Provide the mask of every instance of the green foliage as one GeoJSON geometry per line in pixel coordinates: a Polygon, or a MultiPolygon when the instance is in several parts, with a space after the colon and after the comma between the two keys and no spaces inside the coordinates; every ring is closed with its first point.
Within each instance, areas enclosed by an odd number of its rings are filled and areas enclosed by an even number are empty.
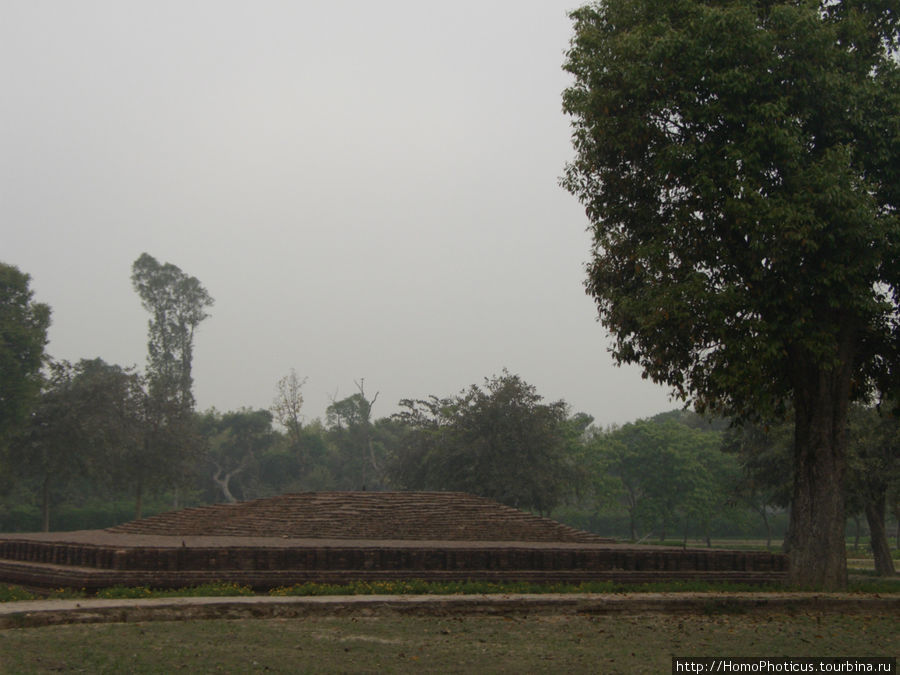
{"type": "MultiPolygon", "coordinates": [[[[133,498],[122,498],[120,493],[113,492],[105,493],[99,481],[87,478],[58,493],[52,503],[51,524],[53,532],[102,529],[130,521],[134,518],[135,503],[133,498]]],[[[21,489],[0,502],[0,532],[34,532],[42,529],[42,515],[40,506],[28,502],[35,500],[35,493],[27,489],[21,489]]],[[[172,494],[159,493],[144,502],[144,515],[150,516],[172,509],[173,503],[172,494]]],[[[183,506],[194,506],[200,503],[190,494],[191,499],[183,506]]]]}
{"type": "Polygon", "coordinates": [[[333,400],[326,410],[327,438],[331,447],[329,469],[336,483],[344,489],[364,490],[371,489],[385,489],[388,485],[383,439],[385,427],[377,428],[372,417],[372,410],[378,396],[378,392],[370,399],[364,391],[364,379],[356,383],[358,392],[341,400],[333,400]]]}
{"type": "Polygon", "coordinates": [[[326,584],[311,582],[272,589],[269,594],[276,596],[380,595],[470,595],[493,594],[543,594],[669,592],[763,592],[784,590],[780,584],[758,585],[694,581],[674,581],[643,583],[592,582],[570,583],[494,582],[473,580],[434,582],[413,579],[409,580],[380,582],[356,581],[345,584],[326,584]]]}
{"type": "Polygon", "coordinates": [[[900,442],[897,437],[900,430],[896,411],[885,405],[883,410],[856,406],[851,409],[848,435],[850,439],[847,486],[851,513],[863,511],[869,526],[871,547],[874,554],[876,571],[888,577],[895,574],[885,522],[888,503],[900,490],[900,442]]]}
{"type": "Polygon", "coordinates": [[[33,483],[41,495],[44,529],[48,529],[50,503],[72,483],[89,476],[98,483],[113,481],[116,472],[123,472],[144,432],[144,411],[145,399],[140,377],[131,372],[96,359],[81,361],[74,366],[66,362],[50,363],[42,390],[27,425],[10,446],[10,454],[18,479],[33,483]]]}
{"type": "Polygon", "coordinates": [[[29,412],[39,392],[41,383],[40,370],[43,363],[48,328],[50,324],[50,309],[46,304],[33,302],[33,293],[29,287],[31,277],[13,266],[0,263],[0,393],[0,451],[11,435],[25,423],[29,412]]]}
{"type": "Polygon", "coordinates": [[[734,456],[741,467],[740,477],[733,486],[735,499],[757,513],[766,528],[767,539],[770,543],[773,535],[772,516],[780,510],[786,509],[790,504],[794,473],[793,460],[793,430],[791,422],[779,422],[772,425],[746,423],[729,427],[724,433],[722,441],[722,450],[734,456]]]}
{"type": "MultiPolygon", "coordinates": [[[[41,510],[37,504],[27,503],[23,498],[11,499],[8,496],[0,502],[0,532],[33,532],[41,530],[42,517],[41,510]]],[[[34,495],[33,491],[28,491],[24,493],[28,500],[32,500],[34,495]]],[[[19,489],[20,494],[25,491],[19,489]]]]}
{"type": "Polygon", "coordinates": [[[301,451],[303,426],[301,410],[305,399],[302,394],[302,388],[307,378],[300,378],[292,367],[289,374],[279,380],[276,387],[277,395],[273,403],[272,412],[275,420],[286,430],[288,438],[296,453],[301,451]]]}
{"type": "Polygon", "coordinates": [[[900,68],[882,49],[860,51],[848,33],[897,42],[897,12],[871,6],[845,13],[844,3],[782,2],[667,0],[608,0],[574,11],[575,33],[566,66],[576,83],[564,93],[564,108],[572,117],[576,158],[568,168],[564,185],[586,205],[596,241],[587,286],[596,301],[602,322],[615,334],[617,360],[639,363],[650,378],[668,384],[702,408],[713,406],[740,415],[776,410],[789,397],[802,364],[828,368],[842,359],[835,347],[850,339],[859,387],[886,362],[896,306],[897,210],[900,68]],[[845,336],[848,321],[858,332],[845,336]]]}
{"type": "Polygon", "coordinates": [[[0,602],[5,602],[37,599],[35,595],[29,591],[21,587],[13,585],[0,585],[0,602]]]}
{"type": "Polygon", "coordinates": [[[504,371],[503,375],[486,380],[483,388],[474,385],[453,399],[403,400],[400,405],[405,409],[396,418],[409,429],[401,441],[394,473],[398,482],[406,488],[461,491],[481,495],[515,507],[548,513],[571,491],[576,478],[570,452],[573,438],[582,432],[584,425],[567,421],[567,405],[562,401],[545,404],[534,388],[518,377],[504,371]]]}
{"type": "MultiPolygon", "coordinates": [[[[133,500],[119,499],[92,499],[80,504],[63,503],[56,507],[53,519],[53,531],[63,531],[101,529],[127,522],[133,518],[135,505],[133,500]]],[[[164,504],[158,498],[145,505],[144,515],[149,516],[171,508],[171,502],[164,504]]]]}
{"type": "Polygon", "coordinates": [[[250,587],[230,582],[212,582],[193,587],[176,589],[156,589],[144,586],[136,587],[118,586],[102,589],[96,593],[96,597],[110,599],[132,599],[178,597],[221,597],[250,596],[255,595],[250,587]]]}
{"type": "Polygon", "coordinates": [[[210,476],[221,497],[230,502],[250,498],[246,488],[253,483],[258,467],[258,458],[273,446],[276,436],[272,427],[273,415],[267,410],[256,410],[244,409],[239,411],[220,413],[214,410],[209,411],[201,417],[199,429],[206,443],[206,460],[210,466],[210,476]]]}
{"type": "Polygon", "coordinates": [[[642,420],[596,435],[589,446],[590,473],[595,476],[593,488],[598,507],[603,508],[619,502],[629,514],[631,539],[636,540],[645,532],[656,530],[662,540],[673,526],[682,526],[686,536],[691,522],[709,533],[713,518],[728,507],[731,488],[737,478],[737,463],[719,452],[721,432],[693,428],[668,417],[661,422],[642,420]]]}
{"type": "Polygon", "coordinates": [[[896,387],[900,269],[900,67],[895,53],[900,40],[900,15],[890,3],[803,1],[602,0],[572,12],[575,33],[565,66],[575,82],[564,94],[564,110],[571,115],[576,155],[562,182],[585,205],[595,239],[585,287],[596,303],[601,321],[614,336],[613,356],[621,363],[639,363],[646,377],[667,385],[697,408],[743,418],[778,418],[791,404],[795,412],[795,466],[790,544],[793,580],[836,588],[847,582],[841,541],[844,516],[841,486],[846,461],[844,427],[848,402],[877,388],[889,392],[896,387]]]}
{"type": "Polygon", "coordinates": [[[722,439],[722,448],[724,452],[735,455],[741,465],[744,475],[738,487],[740,497],[751,504],[763,503],[770,506],[786,507],[789,505],[793,478],[792,456],[793,452],[793,429],[790,421],[768,425],[752,424],[735,425],[725,432],[722,439]]]}
{"type": "Polygon", "coordinates": [[[144,252],[134,263],[132,269],[132,283],[146,310],[150,312],[147,369],[151,395],[154,399],[175,403],[178,409],[193,410],[192,380],[191,371],[194,333],[201,322],[209,316],[205,310],[215,302],[197,278],[189,276],[171,263],[161,264],[148,254],[144,252]]]}
{"type": "Polygon", "coordinates": [[[215,302],[197,279],[186,274],[171,263],[161,264],[145,252],[132,265],[132,283],[144,307],[151,315],[148,328],[147,393],[147,421],[140,451],[132,455],[131,470],[128,476],[136,494],[136,516],[141,517],[144,489],[176,485],[187,472],[187,467],[200,451],[195,427],[192,370],[193,345],[194,335],[200,323],[209,316],[206,310],[215,302]]]}
{"type": "MultiPolygon", "coordinates": [[[[309,582],[271,589],[267,595],[279,597],[292,597],[366,595],[465,595],[554,594],[692,593],[784,592],[780,584],[758,585],[726,582],[674,581],[639,583],[596,582],[560,583],[462,581],[430,582],[419,579],[384,581],[356,581],[343,584],[309,582]]],[[[230,582],[213,582],[193,587],[174,589],[159,589],[142,586],[137,587],[117,586],[99,590],[94,597],[104,599],[138,599],[184,597],[226,597],[251,596],[255,594],[251,588],[230,582]]],[[[15,585],[0,585],[0,602],[34,600],[42,598],[53,599],[78,599],[88,597],[83,589],[56,588],[39,595],[15,585]]],[[[868,578],[863,575],[851,582],[848,591],[858,593],[900,593],[900,580],[868,578]]]]}

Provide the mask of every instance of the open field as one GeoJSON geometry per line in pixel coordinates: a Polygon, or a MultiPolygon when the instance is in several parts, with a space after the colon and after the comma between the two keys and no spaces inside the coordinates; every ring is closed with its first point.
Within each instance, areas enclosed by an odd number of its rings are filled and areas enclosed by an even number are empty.
{"type": "Polygon", "coordinates": [[[565,615],[517,616],[402,616],[395,614],[347,617],[306,617],[301,619],[231,620],[57,626],[0,631],[0,667],[4,673],[83,672],[111,673],[228,672],[476,672],[669,673],[671,656],[896,656],[900,651],[900,620],[896,616],[799,613],[764,615],[757,614],[604,616],[565,615]]]}

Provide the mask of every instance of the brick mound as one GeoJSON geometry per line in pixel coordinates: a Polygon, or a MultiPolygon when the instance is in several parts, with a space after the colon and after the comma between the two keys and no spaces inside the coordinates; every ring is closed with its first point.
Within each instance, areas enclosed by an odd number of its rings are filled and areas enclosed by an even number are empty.
{"type": "Polygon", "coordinates": [[[118,585],[176,588],[222,580],[263,589],[306,582],[335,583],[421,579],[435,581],[464,580],[555,582],[609,581],[626,582],[693,579],[772,584],[787,577],[786,556],[770,553],[625,545],[474,496],[458,493],[296,493],[232,505],[217,505],[172,512],[102,530],[71,532],[0,535],[0,581],[36,587],[72,587],[92,590],[118,585]]]}
{"type": "Polygon", "coordinates": [[[481,541],[500,541],[578,543],[609,543],[614,541],[483,498],[463,493],[439,492],[313,492],[281,496],[234,504],[219,504],[171,512],[109,528],[108,531],[126,534],[196,536],[281,537],[314,539],[481,541]]]}

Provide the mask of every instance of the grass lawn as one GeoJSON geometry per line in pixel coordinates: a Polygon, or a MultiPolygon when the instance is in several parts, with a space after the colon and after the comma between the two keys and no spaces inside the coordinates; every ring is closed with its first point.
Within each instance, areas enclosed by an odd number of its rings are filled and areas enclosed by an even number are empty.
{"type": "Polygon", "coordinates": [[[0,671],[7,673],[80,672],[104,673],[243,672],[395,672],[488,673],[492,672],[617,673],[669,673],[673,656],[896,656],[900,651],[900,618],[892,616],[846,616],[801,613],[794,615],[695,615],[482,617],[478,616],[416,617],[391,614],[363,617],[322,617],[298,619],[237,620],[69,625],[0,631],[0,671]]]}

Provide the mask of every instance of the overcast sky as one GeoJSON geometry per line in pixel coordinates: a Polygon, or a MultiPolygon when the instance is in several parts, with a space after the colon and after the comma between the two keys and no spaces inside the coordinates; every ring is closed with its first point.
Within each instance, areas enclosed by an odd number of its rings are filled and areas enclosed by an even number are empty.
{"type": "Polygon", "coordinates": [[[309,379],[304,388],[307,418],[321,417],[331,398],[349,397],[362,377],[369,396],[379,392],[375,416],[395,413],[400,398],[451,395],[506,368],[535,386],[547,400],[563,399],[601,424],[622,423],[675,407],[666,390],[642,380],[637,368],[616,368],[582,280],[591,242],[583,209],[557,182],[572,152],[560,95],[569,80],[561,68],[577,0],[336,1],[262,0],[0,0],[0,260],[31,274],[35,296],[54,311],[48,353],[58,359],[102,358],[116,364],[145,366],[147,316],[130,284],[130,266],[143,251],[198,278],[217,301],[195,339],[194,380],[198,408],[270,407],[278,380],[292,368],[309,379]]]}

